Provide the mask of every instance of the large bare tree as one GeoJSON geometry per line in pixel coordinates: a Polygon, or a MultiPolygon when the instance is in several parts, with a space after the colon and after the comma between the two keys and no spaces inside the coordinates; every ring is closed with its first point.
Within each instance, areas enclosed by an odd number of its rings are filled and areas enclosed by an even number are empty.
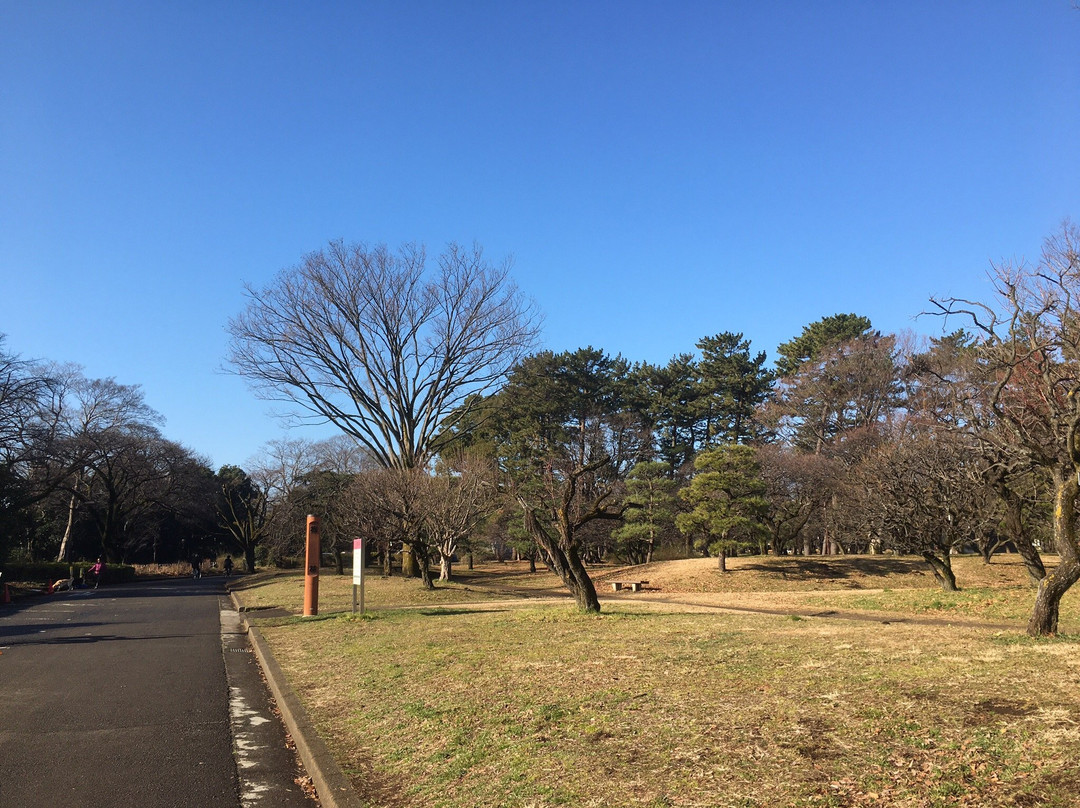
{"type": "Polygon", "coordinates": [[[56,380],[53,406],[58,416],[61,456],[59,464],[67,468],[65,488],[69,493],[67,520],[57,557],[58,562],[67,560],[77,510],[94,502],[94,486],[109,475],[100,473],[114,466],[116,456],[131,448],[143,445],[142,438],[155,435],[155,429],[164,422],[164,418],[145,403],[143,393],[139,385],[122,385],[111,379],[88,379],[80,366],[67,364],[53,367],[50,374],[56,380]]]}
{"type": "Polygon", "coordinates": [[[264,289],[247,286],[248,308],[229,322],[231,366],[264,396],[296,405],[302,414],[330,422],[358,441],[382,467],[402,469],[418,468],[460,434],[446,419],[464,419],[481,394],[497,385],[512,366],[531,349],[539,330],[539,316],[510,280],[508,259],[496,267],[485,259],[480,248],[449,245],[430,267],[424,247],[407,244],[395,253],[382,244],[373,248],[334,242],[281,273],[264,289]]]}
{"type": "Polygon", "coordinates": [[[1041,579],[1027,633],[1046,636],[1057,633],[1060,600],[1080,577],[1080,547],[1077,535],[1077,498],[1080,493],[1080,229],[1067,221],[1059,232],[1045,241],[1042,255],[1036,266],[1024,263],[996,265],[990,277],[996,296],[991,303],[950,298],[934,301],[943,315],[965,314],[980,337],[979,356],[986,387],[985,397],[997,428],[982,435],[993,441],[1007,454],[1044,471],[1053,483],[1053,540],[1060,559],[1056,568],[1041,579]]]}

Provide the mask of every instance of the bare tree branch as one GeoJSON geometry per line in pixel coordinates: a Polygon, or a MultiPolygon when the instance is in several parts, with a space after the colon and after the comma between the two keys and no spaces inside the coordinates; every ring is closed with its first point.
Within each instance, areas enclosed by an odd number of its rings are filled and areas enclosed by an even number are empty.
{"type": "Polygon", "coordinates": [[[230,364],[236,373],[249,379],[262,396],[292,403],[312,417],[331,422],[359,442],[376,461],[387,468],[419,467],[458,436],[445,422],[450,415],[459,420],[468,416],[477,395],[491,390],[532,347],[539,330],[539,315],[509,279],[509,260],[496,267],[485,260],[479,246],[468,250],[452,243],[437,259],[437,271],[428,273],[425,249],[409,244],[394,254],[382,245],[372,248],[335,242],[282,273],[265,289],[248,288],[249,303],[245,311],[230,321],[230,364]]]}

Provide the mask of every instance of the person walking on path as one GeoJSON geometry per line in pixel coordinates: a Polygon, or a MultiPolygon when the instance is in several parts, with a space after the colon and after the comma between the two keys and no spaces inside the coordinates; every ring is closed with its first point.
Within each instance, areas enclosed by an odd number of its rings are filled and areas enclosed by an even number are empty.
{"type": "Polygon", "coordinates": [[[231,556],[227,555],[225,559],[223,564],[226,578],[230,578],[233,570],[233,562],[231,556]]]}
{"type": "Polygon", "coordinates": [[[100,556],[91,567],[89,572],[94,578],[94,589],[98,589],[98,588],[104,576],[105,564],[100,556]]]}

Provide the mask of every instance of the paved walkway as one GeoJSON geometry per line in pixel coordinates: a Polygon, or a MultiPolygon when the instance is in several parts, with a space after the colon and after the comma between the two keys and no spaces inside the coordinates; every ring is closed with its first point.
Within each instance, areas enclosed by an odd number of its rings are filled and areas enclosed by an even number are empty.
{"type": "Polygon", "coordinates": [[[300,774],[293,753],[285,748],[284,731],[270,707],[268,695],[242,634],[223,612],[229,610],[221,577],[132,584],[33,598],[0,608],[0,807],[15,808],[48,805],[82,806],[137,805],[146,808],[237,808],[311,806],[294,780],[300,774]]]}

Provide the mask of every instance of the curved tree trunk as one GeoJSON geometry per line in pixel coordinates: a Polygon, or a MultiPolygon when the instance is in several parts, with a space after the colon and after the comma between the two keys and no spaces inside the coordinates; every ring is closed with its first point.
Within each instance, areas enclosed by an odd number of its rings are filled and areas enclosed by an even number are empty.
{"type": "Polygon", "coordinates": [[[1058,566],[1040,581],[1034,608],[1027,627],[1027,633],[1032,636],[1051,636],[1057,634],[1060,601],[1063,596],[1080,577],[1080,552],[1076,546],[1075,501],[1080,487],[1074,474],[1054,470],[1055,502],[1053,519],[1055,544],[1060,560],[1058,566]]]}
{"type": "Polygon", "coordinates": [[[1023,500],[1007,482],[1003,472],[999,471],[991,481],[996,492],[1004,505],[1004,523],[1007,539],[1013,543],[1024,562],[1031,584],[1037,587],[1046,574],[1046,570],[1040,555],[1024,529],[1023,518],[1023,500]]]}
{"type": "Polygon", "coordinates": [[[578,556],[575,548],[571,547],[566,554],[566,558],[569,564],[569,570],[575,585],[570,586],[571,591],[580,610],[593,613],[599,613],[601,609],[595,587],[582,562],[578,556]]]}
{"type": "Polygon", "coordinates": [[[74,520],[74,515],[78,505],[77,492],[83,481],[83,474],[81,471],[77,474],[74,486],[71,491],[68,508],[68,515],[65,530],[58,553],[57,559],[58,563],[67,560],[69,546],[74,520]]]}
{"type": "Polygon", "coordinates": [[[999,493],[1005,504],[1005,514],[1004,521],[1008,537],[1015,547],[1023,560],[1032,585],[1038,586],[1040,581],[1046,576],[1046,570],[1039,553],[1024,530],[1023,525],[1022,511],[1023,503],[1020,497],[1010,489],[999,493]]]}
{"type": "Polygon", "coordinates": [[[533,510],[529,508],[524,508],[525,528],[537,543],[545,552],[555,570],[574,598],[579,609],[586,612],[599,613],[601,609],[595,588],[575,548],[571,546],[564,549],[559,542],[544,529],[533,510]]]}
{"type": "Polygon", "coordinates": [[[956,582],[955,575],[951,567],[950,557],[947,552],[943,554],[944,560],[938,557],[933,553],[929,551],[924,551],[922,555],[925,561],[930,565],[935,577],[942,586],[943,591],[952,592],[959,591],[956,582]]]}

